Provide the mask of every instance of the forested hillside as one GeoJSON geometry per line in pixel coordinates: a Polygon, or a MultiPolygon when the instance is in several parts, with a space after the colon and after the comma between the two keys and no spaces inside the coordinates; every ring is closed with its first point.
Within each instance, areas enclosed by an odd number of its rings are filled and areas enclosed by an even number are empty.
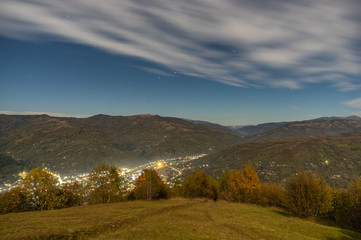
{"type": "Polygon", "coordinates": [[[88,118],[62,118],[43,115],[26,116],[16,115],[2,115],[0,117],[0,152],[13,157],[28,169],[45,166],[60,172],[87,171],[101,162],[105,161],[109,163],[124,166],[135,166],[156,159],[174,157],[213,152],[240,143],[240,137],[211,126],[205,126],[181,119],[151,115],[121,116],[115,117],[104,115],[98,115],[88,118]]]}

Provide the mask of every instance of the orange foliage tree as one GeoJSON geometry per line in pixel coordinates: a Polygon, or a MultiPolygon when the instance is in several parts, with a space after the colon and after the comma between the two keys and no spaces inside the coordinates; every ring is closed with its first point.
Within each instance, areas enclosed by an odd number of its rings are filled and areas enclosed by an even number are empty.
{"type": "Polygon", "coordinates": [[[261,185],[260,184],[259,178],[251,163],[248,163],[244,168],[241,173],[240,176],[241,199],[241,201],[246,202],[253,202],[257,201],[257,197],[258,189],[259,191],[261,185]]]}
{"type": "Polygon", "coordinates": [[[164,183],[157,173],[154,169],[144,169],[142,173],[138,178],[135,189],[133,191],[134,197],[137,199],[148,200],[163,199],[167,199],[169,196],[169,187],[166,185],[164,183]]]}

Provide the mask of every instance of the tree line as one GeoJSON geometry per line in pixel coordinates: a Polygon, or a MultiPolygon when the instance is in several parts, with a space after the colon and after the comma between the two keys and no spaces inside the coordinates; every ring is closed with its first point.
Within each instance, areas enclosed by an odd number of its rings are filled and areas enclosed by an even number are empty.
{"type": "Polygon", "coordinates": [[[237,169],[223,172],[221,177],[217,180],[201,171],[196,172],[186,177],[182,183],[178,180],[171,188],[165,184],[154,169],[144,169],[142,173],[138,178],[132,191],[128,192],[123,188],[123,182],[116,167],[102,163],[92,170],[87,183],[83,185],[76,183],[65,185],[60,185],[58,180],[49,172],[45,169],[34,169],[28,173],[19,186],[0,194],[0,210],[2,214],[13,212],[55,209],[78,206],[85,204],[103,204],[123,201],[168,199],[172,197],[197,198],[247,203],[265,206],[273,206],[282,208],[300,217],[307,218],[324,219],[337,222],[361,232],[361,177],[351,182],[348,189],[335,189],[328,186],[324,179],[317,177],[311,173],[300,171],[294,176],[289,178],[284,184],[272,183],[261,183],[256,172],[251,164],[247,164],[240,173],[237,169]]]}

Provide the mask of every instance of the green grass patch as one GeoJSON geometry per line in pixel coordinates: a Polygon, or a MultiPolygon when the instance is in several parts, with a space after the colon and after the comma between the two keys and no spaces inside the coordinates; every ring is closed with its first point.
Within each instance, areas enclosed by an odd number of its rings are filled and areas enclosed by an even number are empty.
{"type": "Polygon", "coordinates": [[[293,217],[281,210],[236,203],[221,202],[190,200],[180,200],[152,201],[140,201],[88,206],[38,212],[14,213],[0,216],[0,239],[361,239],[361,234],[336,227],[326,226],[310,221],[293,217]]]}

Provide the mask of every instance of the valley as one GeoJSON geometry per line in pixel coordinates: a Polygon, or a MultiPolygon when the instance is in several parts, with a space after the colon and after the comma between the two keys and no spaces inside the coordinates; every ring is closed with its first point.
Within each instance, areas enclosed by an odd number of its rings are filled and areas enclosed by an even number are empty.
{"type": "Polygon", "coordinates": [[[122,169],[138,169],[137,174],[144,168],[158,169],[166,182],[170,185],[196,170],[202,170],[218,179],[223,171],[243,168],[248,162],[252,163],[262,181],[281,183],[300,170],[310,171],[324,178],[331,186],[346,187],[349,181],[360,176],[361,170],[361,118],[355,116],[322,118],[304,121],[261,124],[256,126],[248,126],[236,129],[206,122],[151,115],[117,116],[98,115],[87,118],[62,118],[43,115],[1,115],[0,116],[0,147],[2,162],[0,173],[2,188],[6,189],[18,179],[18,173],[37,167],[45,167],[52,171],[69,179],[79,180],[78,176],[84,176],[100,162],[112,164],[122,169]],[[156,164],[161,162],[168,163],[175,159],[183,159],[200,154],[209,155],[198,159],[193,157],[186,166],[180,165],[176,170],[175,165],[158,168],[156,164]],[[246,136],[238,132],[240,131],[247,132],[246,136]]]}

